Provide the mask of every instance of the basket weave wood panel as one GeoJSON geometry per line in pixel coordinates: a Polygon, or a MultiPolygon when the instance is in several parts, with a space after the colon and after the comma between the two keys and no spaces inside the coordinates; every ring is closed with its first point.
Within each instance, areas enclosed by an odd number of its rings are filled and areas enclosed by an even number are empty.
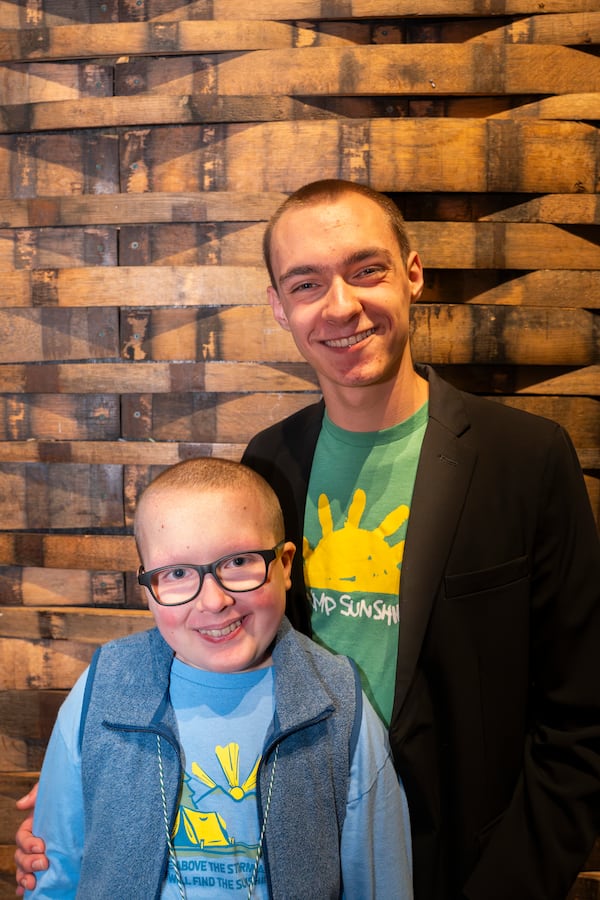
{"type": "MultiPolygon", "coordinates": [[[[461,387],[558,420],[570,429],[597,517],[600,521],[600,13],[597,0],[402,0],[252,0],[104,0],[0,0],[0,627],[0,898],[14,896],[11,840],[19,818],[12,801],[34,780],[59,703],[100,642],[146,627],[149,620],[133,574],[138,563],[130,528],[137,495],[160,468],[193,455],[211,454],[238,459],[252,434],[317,397],[316,378],[267,308],[260,250],[264,223],[288,192],[317,177],[343,177],[361,181],[396,197],[426,267],[426,289],[412,319],[415,355],[461,387]]],[[[600,900],[598,850],[569,900],[600,900]]]]}

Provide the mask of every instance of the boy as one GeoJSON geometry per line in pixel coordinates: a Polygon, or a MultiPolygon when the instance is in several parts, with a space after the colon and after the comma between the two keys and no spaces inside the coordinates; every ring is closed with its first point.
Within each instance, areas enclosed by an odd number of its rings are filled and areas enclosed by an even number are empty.
{"type": "Polygon", "coordinates": [[[244,466],[220,459],[194,459],[165,470],[142,494],[135,517],[135,535],[141,562],[138,579],[145,588],[156,628],[101,647],[61,708],[44,761],[33,828],[46,839],[50,867],[38,876],[34,897],[68,897],[211,898],[408,898],[412,898],[409,824],[405,798],[394,771],[381,724],[360,689],[356,673],[345,657],[334,657],[294,631],[283,615],[295,546],[285,540],[281,510],[275,494],[259,475],[244,466]]]}

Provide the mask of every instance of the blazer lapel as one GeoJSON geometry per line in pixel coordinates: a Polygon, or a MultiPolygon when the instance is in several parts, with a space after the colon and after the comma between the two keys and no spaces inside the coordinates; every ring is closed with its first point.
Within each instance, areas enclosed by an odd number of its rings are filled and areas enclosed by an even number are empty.
{"type": "Polygon", "coordinates": [[[404,702],[414,674],[432,609],[467,493],[477,453],[462,436],[468,431],[469,425],[461,394],[436,376],[432,369],[418,369],[430,381],[429,420],[420,456],[412,502],[401,574],[400,603],[400,628],[393,719],[397,718],[404,702]]]}

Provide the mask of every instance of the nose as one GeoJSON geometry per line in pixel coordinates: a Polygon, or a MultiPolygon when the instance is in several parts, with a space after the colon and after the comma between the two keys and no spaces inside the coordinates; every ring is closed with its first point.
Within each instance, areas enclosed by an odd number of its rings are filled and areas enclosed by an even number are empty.
{"type": "Polygon", "coordinates": [[[197,608],[203,610],[210,612],[218,612],[230,606],[234,603],[234,598],[221,587],[212,575],[208,574],[204,576],[201,589],[194,602],[197,608]]]}
{"type": "Polygon", "coordinates": [[[348,284],[341,276],[337,276],[332,281],[326,296],[326,302],[324,312],[325,318],[332,321],[346,321],[360,314],[362,310],[362,306],[358,298],[352,285],[348,284]]]}

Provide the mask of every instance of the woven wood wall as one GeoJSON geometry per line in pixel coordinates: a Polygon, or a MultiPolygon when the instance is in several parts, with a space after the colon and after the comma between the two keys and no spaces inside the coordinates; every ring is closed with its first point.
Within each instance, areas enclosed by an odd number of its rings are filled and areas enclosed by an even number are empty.
{"type": "MultiPolygon", "coordinates": [[[[59,703],[100,642],[147,626],[147,614],[133,575],[137,562],[129,526],[138,493],[163,466],[197,454],[238,457],[252,434],[313,400],[316,380],[266,306],[260,243],[265,221],[286,193],[315,178],[344,176],[396,196],[428,272],[424,301],[414,309],[414,353],[459,386],[556,419],[569,429],[580,457],[595,513],[600,520],[600,203],[600,6],[596,0],[194,0],[0,0],[0,715],[0,897],[13,897],[12,838],[19,820],[13,801],[34,781],[59,703]]],[[[582,875],[570,898],[600,899],[600,876],[582,875]]],[[[600,871],[600,853],[587,866],[600,871]]]]}

